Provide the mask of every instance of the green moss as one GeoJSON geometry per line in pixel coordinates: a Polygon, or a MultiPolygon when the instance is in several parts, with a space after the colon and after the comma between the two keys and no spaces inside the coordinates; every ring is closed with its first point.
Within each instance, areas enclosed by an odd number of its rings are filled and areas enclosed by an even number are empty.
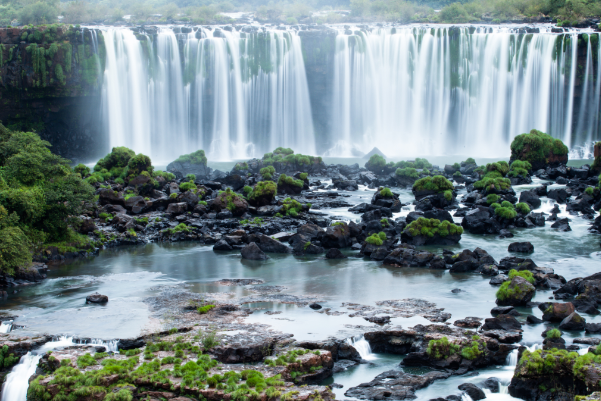
{"type": "Polygon", "coordinates": [[[179,188],[181,192],[185,192],[185,191],[197,189],[197,187],[193,180],[188,182],[184,182],[180,184],[179,188]]]}
{"type": "Polygon", "coordinates": [[[239,162],[234,166],[234,170],[236,171],[240,171],[247,170],[249,169],[248,163],[246,162],[239,162]]]}
{"type": "Polygon", "coordinates": [[[268,166],[260,169],[260,173],[264,181],[265,180],[272,180],[273,176],[274,173],[275,175],[275,168],[272,166],[268,166]]]}
{"type": "Polygon", "coordinates": [[[279,177],[278,182],[278,186],[289,185],[297,186],[302,188],[304,184],[303,181],[294,179],[293,177],[290,177],[282,173],[279,177]]]}
{"type": "Polygon", "coordinates": [[[77,366],[82,369],[87,367],[89,366],[96,365],[97,363],[96,359],[91,355],[87,353],[77,358],[77,366]]]}
{"type": "Polygon", "coordinates": [[[215,305],[209,304],[210,305],[201,306],[203,307],[198,307],[197,310],[199,314],[205,314],[209,312],[209,311],[215,307],[215,305]]]}
{"type": "MultiPolygon", "coordinates": [[[[501,301],[505,301],[509,299],[516,298],[520,297],[523,293],[526,293],[529,289],[522,285],[517,285],[512,289],[509,288],[511,281],[505,281],[500,287],[496,294],[497,299],[501,301]]],[[[524,271],[523,271],[516,274],[522,276],[524,271]]]]}
{"type": "Polygon", "coordinates": [[[369,244],[377,246],[379,246],[383,244],[383,239],[377,234],[375,233],[368,237],[367,237],[365,241],[369,244]]]}
{"type": "Polygon", "coordinates": [[[472,360],[476,359],[483,354],[483,352],[480,348],[481,344],[477,341],[472,341],[471,346],[469,346],[462,348],[460,353],[462,357],[467,359],[472,360]]]}
{"type": "Polygon", "coordinates": [[[453,192],[449,190],[445,191],[444,192],[444,196],[446,201],[451,202],[453,198],[453,192]]]}
{"type": "Polygon", "coordinates": [[[517,276],[521,277],[525,279],[533,285],[536,281],[531,271],[526,270],[518,271],[514,269],[511,269],[509,273],[509,278],[510,280],[517,276]]]}
{"type": "Polygon", "coordinates": [[[426,351],[428,355],[432,358],[437,359],[445,359],[456,353],[460,351],[461,347],[460,346],[449,341],[446,336],[438,340],[430,340],[426,351]]]}
{"type": "Polygon", "coordinates": [[[528,204],[524,202],[520,202],[515,205],[515,209],[520,213],[525,215],[529,213],[530,213],[531,210],[528,204]]]}
{"type": "Polygon", "coordinates": [[[467,158],[464,163],[467,164],[476,164],[475,160],[474,159],[470,157],[471,158],[467,158]]]}
{"type": "Polygon", "coordinates": [[[4,369],[9,368],[16,364],[18,361],[19,363],[20,358],[16,356],[12,353],[9,354],[9,349],[7,345],[3,345],[0,349],[0,367],[3,367],[4,369]]]}
{"type": "Polygon", "coordinates": [[[175,161],[175,162],[184,163],[188,163],[198,165],[202,165],[206,166],[207,164],[207,158],[206,158],[204,150],[198,150],[198,151],[178,157],[175,161]]]}
{"type": "Polygon", "coordinates": [[[176,227],[164,230],[162,232],[170,234],[173,234],[181,232],[189,233],[191,230],[185,223],[181,223],[176,226],[176,227]]]}
{"type": "Polygon", "coordinates": [[[501,197],[496,194],[488,194],[486,200],[487,198],[487,203],[490,205],[499,201],[500,198],[501,197]]]}
{"type": "Polygon", "coordinates": [[[562,336],[562,332],[559,330],[555,328],[553,328],[546,333],[546,338],[551,339],[556,339],[561,337],[562,336]]]}
{"type": "Polygon", "coordinates": [[[386,160],[381,155],[376,154],[372,155],[365,165],[366,168],[371,171],[375,173],[382,173],[386,165],[386,160]]]}
{"type": "Polygon", "coordinates": [[[125,147],[114,147],[110,153],[102,159],[100,159],[94,168],[94,171],[100,171],[103,169],[110,170],[115,167],[123,168],[127,167],[130,159],[135,156],[135,152],[132,150],[125,147]]]}
{"type": "Polygon", "coordinates": [[[275,182],[271,181],[261,181],[256,184],[251,190],[250,194],[248,196],[249,200],[253,201],[259,198],[265,198],[274,199],[277,192],[277,186],[275,182]]]}
{"type": "Polygon", "coordinates": [[[453,191],[454,187],[452,183],[447,179],[440,175],[435,176],[431,177],[430,176],[422,178],[416,181],[413,186],[413,191],[433,191],[437,193],[443,193],[446,191],[453,191]]]}
{"type": "Polygon", "coordinates": [[[299,176],[301,180],[306,181],[308,177],[308,173],[300,173],[300,175],[299,176]]]}
{"type": "Polygon", "coordinates": [[[288,216],[297,217],[300,212],[302,211],[302,207],[301,203],[294,199],[290,198],[286,198],[283,202],[283,203],[281,211],[282,213],[288,216]]]}
{"type": "Polygon", "coordinates": [[[416,169],[411,167],[407,167],[403,168],[397,168],[395,172],[395,175],[401,177],[407,177],[416,179],[420,176],[419,175],[416,169]]]}
{"type": "Polygon", "coordinates": [[[437,219],[428,219],[421,217],[409,224],[404,230],[407,231],[413,236],[423,235],[431,238],[437,234],[443,237],[450,235],[463,234],[463,228],[447,221],[441,221],[437,219]]]}
{"type": "MultiPolygon", "coordinates": [[[[501,206],[495,208],[495,214],[498,216],[508,220],[514,219],[517,215],[517,213],[514,208],[513,205],[507,206],[503,206],[503,204],[499,205],[501,206]]],[[[502,202],[505,203],[506,201],[502,202]]]]}
{"type": "Polygon", "coordinates": [[[528,176],[529,172],[532,168],[532,166],[528,161],[516,160],[511,163],[510,169],[507,175],[510,177],[516,177],[520,176],[524,177],[528,176]]]}
{"type": "Polygon", "coordinates": [[[385,187],[378,193],[383,197],[388,198],[394,197],[392,192],[389,188],[385,187]]]}
{"type": "Polygon", "coordinates": [[[153,177],[157,178],[160,177],[161,177],[167,181],[171,181],[175,179],[176,178],[174,174],[168,172],[164,172],[159,170],[153,172],[153,177]]]}
{"type": "Polygon", "coordinates": [[[511,159],[526,161],[532,164],[537,163],[548,163],[548,159],[550,155],[563,156],[567,156],[568,152],[568,148],[564,145],[562,141],[540,131],[533,129],[529,133],[516,136],[511,144],[511,159]]]}

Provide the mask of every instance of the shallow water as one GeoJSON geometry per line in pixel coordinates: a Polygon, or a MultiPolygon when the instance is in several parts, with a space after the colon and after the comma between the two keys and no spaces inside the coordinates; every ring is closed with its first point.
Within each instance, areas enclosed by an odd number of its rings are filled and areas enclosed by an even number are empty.
{"type": "MultiPolygon", "coordinates": [[[[244,287],[231,287],[214,284],[216,280],[227,278],[259,278],[265,280],[265,285],[277,285],[287,287],[282,293],[316,297],[325,308],[346,313],[338,316],[316,312],[307,307],[267,302],[247,305],[257,310],[246,320],[271,324],[275,329],[294,334],[298,340],[324,339],[330,336],[349,337],[362,333],[362,327],[376,327],[360,317],[349,317],[350,311],[341,305],[345,301],[375,306],[375,301],[412,298],[426,299],[453,315],[449,322],[469,316],[487,318],[494,305],[496,287],[491,286],[488,279],[473,273],[456,274],[422,268],[404,268],[386,267],[377,262],[355,257],[356,252],[346,251],[350,258],[342,260],[327,260],[322,257],[296,257],[292,255],[272,255],[270,260],[263,262],[241,260],[238,252],[216,253],[208,246],[191,243],[156,244],[105,250],[97,257],[52,267],[43,283],[21,289],[0,303],[4,312],[20,316],[13,323],[26,326],[18,331],[25,334],[38,332],[105,339],[132,337],[157,326],[142,299],[157,294],[157,286],[186,284],[188,290],[200,293],[214,292],[229,293],[234,297],[257,295],[244,287]],[[96,291],[106,295],[111,299],[105,306],[85,305],[85,296],[96,291]],[[265,311],[282,311],[269,316],[265,311]],[[462,289],[458,294],[450,291],[455,288],[462,289]]],[[[498,239],[494,236],[478,236],[465,233],[459,245],[447,248],[454,250],[484,248],[497,260],[509,255],[506,249],[511,242],[528,240],[535,246],[535,252],[529,256],[540,266],[552,267],[567,279],[590,275],[600,270],[599,236],[588,232],[590,221],[562,213],[571,219],[572,232],[562,233],[550,228],[549,222],[545,227],[530,229],[513,229],[514,238],[498,239]]],[[[334,381],[345,386],[336,390],[339,400],[348,387],[371,380],[382,371],[399,368],[400,356],[376,355],[370,364],[357,366],[335,376],[334,381]]],[[[509,383],[513,367],[499,367],[485,370],[475,377],[454,377],[434,384],[418,392],[420,400],[460,393],[456,386],[467,381],[479,382],[490,376],[498,377],[509,383]]],[[[548,324],[524,327],[524,344],[542,343],[541,333],[548,324]]],[[[349,203],[369,202],[374,192],[362,186],[360,191],[349,193],[349,203]]],[[[408,318],[393,318],[391,323],[405,327],[431,323],[421,316],[408,318]]],[[[361,218],[344,208],[320,211],[347,220],[361,218]]],[[[527,314],[542,315],[538,308],[517,308],[523,315],[517,319],[524,322],[527,314]]],[[[535,301],[545,301],[553,296],[551,291],[537,291],[535,301]]],[[[411,192],[403,189],[400,200],[407,202],[414,200],[411,192]]],[[[544,199],[540,211],[551,210],[553,203],[544,199]]],[[[507,394],[491,394],[489,399],[509,399],[507,394]]],[[[583,331],[563,335],[567,339],[583,336],[583,331]]],[[[583,315],[590,322],[601,322],[601,317],[583,315]]],[[[516,187],[517,192],[541,184],[537,181],[534,185],[516,187]]],[[[414,207],[410,206],[394,216],[406,215],[414,207]]]]}

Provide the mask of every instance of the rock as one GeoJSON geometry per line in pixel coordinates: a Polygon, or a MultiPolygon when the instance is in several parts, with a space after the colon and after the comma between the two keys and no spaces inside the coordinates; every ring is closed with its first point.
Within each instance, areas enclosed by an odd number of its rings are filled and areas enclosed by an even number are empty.
{"type": "Polygon", "coordinates": [[[100,189],[98,193],[99,197],[99,203],[102,205],[107,205],[109,204],[125,206],[125,200],[123,196],[118,192],[111,189],[100,189]]]}
{"type": "Polygon", "coordinates": [[[322,306],[316,303],[313,303],[309,305],[310,308],[314,310],[317,310],[322,309],[322,306]]]}
{"type": "Polygon", "coordinates": [[[501,228],[499,222],[494,217],[494,213],[491,208],[487,207],[479,206],[477,208],[472,210],[466,214],[461,223],[462,227],[472,234],[498,234],[501,228]]]}
{"type": "Polygon", "coordinates": [[[558,203],[561,204],[565,204],[567,200],[568,197],[570,196],[564,188],[559,188],[561,189],[554,189],[548,190],[547,195],[548,198],[553,199],[558,203]]]}
{"type": "Polygon", "coordinates": [[[507,330],[505,331],[521,330],[522,325],[512,316],[506,314],[502,314],[492,318],[486,318],[484,324],[482,327],[482,331],[493,330],[507,330]]]}
{"type": "Polygon", "coordinates": [[[510,280],[508,279],[510,278],[506,275],[502,274],[498,274],[497,276],[492,277],[490,281],[489,280],[489,284],[494,285],[500,285],[506,281],[510,280]]]}
{"type": "Polygon", "coordinates": [[[500,382],[498,378],[494,377],[490,377],[482,383],[482,387],[487,389],[491,391],[493,393],[499,393],[500,389],[500,382]]]}
{"type": "Polygon", "coordinates": [[[267,260],[268,256],[262,251],[256,243],[252,242],[247,245],[241,250],[241,254],[243,259],[256,260],[267,260]]]}
{"type": "Polygon", "coordinates": [[[175,215],[180,215],[186,212],[187,210],[187,203],[183,202],[179,203],[172,203],[168,205],[166,212],[167,213],[175,215]]]}
{"type": "Polygon", "coordinates": [[[329,226],[326,230],[322,237],[320,238],[322,246],[325,248],[342,248],[349,247],[352,245],[350,233],[350,229],[347,223],[339,222],[335,225],[329,226]]]}
{"type": "Polygon", "coordinates": [[[513,306],[498,306],[491,309],[491,314],[493,317],[502,314],[507,314],[511,311],[515,309],[514,308],[513,306]]]}
{"type": "Polygon", "coordinates": [[[174,161],[167,166],[166,170],[176,175],[177,178],[182,179],[188,174],[194,174],[198,180],[207,179],[209,178],[212,172],[211,168],[202,163],[196,164],[185,162],[180,162],[174,161]]]}
{"type": "Polygon", "coordinates": [[[98,292],[95,293],[87,296],[86,299],[86,303],[99,303],[97,304],[103,303],[107,303],[108,301],[108,296],[99,294],[98,292]]]}
{"type": "Polygon", "coordinates": [[[509,252],[530,253],[534,252],[534,246],[529,242],[514,242],[509,245],[508,250],[509,252]]]}
{"type": "Polygon", "coordinates": [[[145,346],[146,344],[144,340],[140,338],[136,339],[120,339],[117,344],[118,348],[119,349],[128,350],[132,349],[141,348],[145,346]]]}
{"type": "Polygon", "coordinates": [[[538,194],[537,194],[535,190],[531,190],[529,191],[524,191],[520,193],[519,202],[523,202],[527,203],[530,207],[532,209],[536,209],[540,207],[541,205],[541,201],[538,194]]]}
{"type": "Polygon", "coordinates": [[[585,326],[585,332],[588,333],[592,333],[596,334],[601,333],[601,323],[586,323],[585,326]]]}
{"type": "Polygon", "coordinates": [[[93,220],[88,218],[83,218],[85,219],[81,219],[80,224],[77,228],[77,231],[82,234],[87,234],[93,232],[97,230],[97,228],[93,220]]]}
{"type": "Polygon", "coordinates": [[[586,320],[580,316],[577,312],[573,312],[568,316],[564,319],[563,319],[559,325],[559,329],[568,331],[569,330],[577,331],[584,330],[586,325],[586,320]]]}
{"type": "Polygon", "coordinates": [[[286,245],[266,235],[262,234],[258,234],[256,238],[256,243],[260,249],[264,252],[279,253],[292,253],[292,249],[286,245]]]}
{"type": "Polygon", "coordinates": [[[363,400],[382,400],[386,399],[393,400],[409,400],[417,398],[414,392],[427,386],[436,380],[446,379],[452,375],[450,373],[434,371],[421,375],[413,375],[397,370],[391,370],[380,374],[374,378],[371,382],[363,383],[358,386],[351,388],[344,393],[346,397],[363,400]]]}
{"type": "Polygon", "coordinates": [[[555,228],[559,231],[561,232],[565,232],[572,231],[570,226],[569,224],[569,220],[568,218],[558,219],[555,223],[551,224],[551,228],[555,228]]]}
{"type": "Polygon", "coordinates": [[[528,324],[539,324],[543,322],[543,320],[539,319],[539,318],[533,315],[528,315],[526,319],[528,324]]]}
{"type": "Polygon", "coordinates": [[[506,297],[503,299],[497,298],[497,304],[503,306],[510,305],[514,306],[525,305],[532,300],[535,293],[535,287],[529,282],[525,279],[519,276],[515,276],[511,281],[508,287],[507,286],[506,297]]]}
{"type": "MultiPolygon", "coordinates": [[[[351,367],[358,365],[358,363],[354,361],[348,360],[341,360],[339,361],[334,363],[333,372],[334,373],[339,373],[346,370],[351,367]]],[[[334,388],[341,388],[344,386],[340,385],[336,385],[339,386],[334,388]]],[[[333,388],[336,384],[335,383],[330,386],[333,386],[333,388]]]]}
{"type": "Polygon", "coordinates": [[[367,321],[381,325],[387,324],[390,323],[390,316],[374,316],[370,317],[365,317],[363,318],[367,321]]]}
{"type": "Polygon", "coordinates": [[[481,319],[476,317],[467,317],[464,319],[457,320],[452,324],[455,326],[463,328],[477,328],[481,326],[481,319]]]}
{"type": "Polygon", "coordinates": [[[458,388],[466,393],[472,400],[476,401],[481,400],[486,398],[484,391],[475,385],[471,383],[465,383],[460,385],[459,384],[458,388]]]}
{"type": "Polygon", "coordinates": [[[216,251],[229,251],[233,250],[233,248],[226,240],[222,239],[221,239],[214,244],[213,250],[216,251]]]}
{"type": "Polygon", "coordinates": [[[226,209],[230,211],[235,216],[241,216],[248,211],[249,206],[247,201],[239,195],[228,189],[228,190],[221,192],[213,201],[211,208],[217,212],[220,212],[226,209]]]}
{"type": "Polygon", "coordinates": [[[347,258],[339,249],[335,248],[331,248],[326,252],[326,256],[325,254],[326,259],[342,259],[347,258]]]}
{"type": "Polygon", "coordinates": [[[543,310],[543,315],[542,319],[545,321],[556,322],[560,322],[576,311],[571,301],[566,303],[546,303],[539,305],[539,309],[543,310]]]}

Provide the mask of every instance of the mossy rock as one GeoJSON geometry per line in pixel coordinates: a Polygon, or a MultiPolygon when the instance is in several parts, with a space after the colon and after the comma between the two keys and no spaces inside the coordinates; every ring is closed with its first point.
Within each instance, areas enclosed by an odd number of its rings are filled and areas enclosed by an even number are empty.
{"type": "Polygon", "coordinates": [[[460,240],[463,232],[463,228],[447,221],[441,221],[437,219],[428,219],[421,217],[410,223],[404,230],[401,235],[402,241],[416,246],[427,245],[450,245],[457,244],[460,240]]]}
{"type": "Polygon", "coordinates": [[[248,200],[251,205],[257,207],[271,205],[274,199],[277,192],[277,186],[275,182],[271,181],[262,181],[256,184],[248,196],[248,200]]]}
{"type": "Polygon", "coordinates": [[[530,302],[535,294],[535,287],[526,279],[520,276],[515,276],[509,281],[503,283],[497,292],[497,299],[496,303],[501,306],[516,306],[525,305],[530,302]]]}
{"type": "Polygon", "coordinates": [[[427,196],[437,194],[443,194],[449,190],[453,199],[455,196],[453,192],[454,187],[451,181],[440,175],[435,176],[429,176],[422,178],[418,180],[413,184],[412,191],[416,199],[419,200],[427,196]]]}
{"type": "Polygon", "coordinates": [[[215,211],[219,212],[227,209],[231,211],[234,216],[240,216],[248,211],[248,202],[241,196],[237,194],[228,188],[226,191],[221,191],[212,203],[212,207],[215,211]]]}
{"type": "Polygon", "coordinates": [[[562,141],[540,131],[533,129],[529,133],[516,136],[511,144],[511,156],[510,163],[516,160],[526,161],[530,163],[533,170],[544,169],[548,166],[556,166],[568,163],[568,148],[562,141]]]}

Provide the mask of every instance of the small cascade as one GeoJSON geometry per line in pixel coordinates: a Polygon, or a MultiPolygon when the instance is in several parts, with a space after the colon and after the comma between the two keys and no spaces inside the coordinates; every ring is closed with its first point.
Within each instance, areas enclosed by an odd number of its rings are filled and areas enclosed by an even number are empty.
{"type": "Polygon", "coordinates": [[[29,384],[29,379],[35,372],[39,361],[46,352],[54,349],[74,345],[73,339],[69,337],[62,337],[54,341],[49,342],[37,349],[29,352],[20,359],[20,361],[7,376],[2,388],[2,396],[1,401],[26,401],[29,384]]]}
{"type": "Polygon", "coordinates": [[[369,344],[365,339],[363,335],[352,337],[348,339],[347,338],[347,342],[355,348],[359,353],[362,359],[367,360],[371,360],[376,359],[376,355],[371,352],[371,348],[369,344]]]}
{"type": "Polygon", "coordinates": [[[1,322],[0,327],[0,333],[7,333],[11,332],[13,324],[13,321],[11,320],[7,320],[9,321],[5,321],[1,322]]]}
{"type": "Polygon", "coordinates": [[[106,348],[106,352],[112,352],[117,353],[119,352],[118,347],[118,340],[112,340],[106,341],[99,339],[92,339],[89,344],[103,346],[106,348]]]}
{"type": "Polygon", "coordinates": [[[461,400],[464,401],[473,401],[473,399],[466,393],[462,393],[461,396],[461,400]]]}

